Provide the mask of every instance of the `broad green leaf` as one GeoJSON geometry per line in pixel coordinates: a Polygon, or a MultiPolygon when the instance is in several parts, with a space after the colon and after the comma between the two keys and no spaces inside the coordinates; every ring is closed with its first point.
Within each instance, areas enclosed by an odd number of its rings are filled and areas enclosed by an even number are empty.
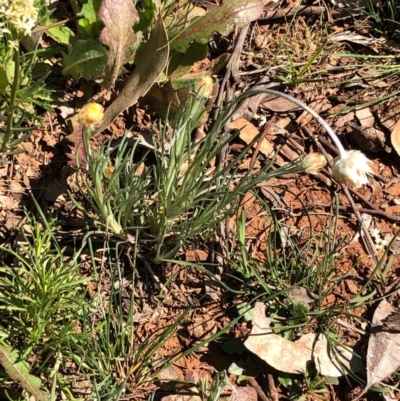
{"type": "Polygon", "coordinates": [[[165,68],[168,62],[169,52],[168,40],[164,25],[161,16],[157,21],[148,41],[143,47],[137,61],[136,68],[128,79],[123,89],[113,103],[106,109],[103,124],[96,130],[97,134],[109,126],[119,114],[136,103],[140,97],[145,95],[156,81],[165,68]]]}
{"type": "Polygon", "coordinates": [[[100,42],[108,47],[107,58],[107,68],[105,82],[105,86],[109,87],[114,85],[116,80],[120,74],[121,69],[124,64],[132,59],[133,56],[130,50],[131,46],[135,44],[137,39],[132,27],[139,19],[138,13],[131,0],[103,0],[102,4],[99,11],[99,15],[105,26],[102,31],[99,38],[100,42]]]}
{"type": "Polygon", "coordinates": [[[12,380],[19,382],[22,387],[35,398],[36,401],[48,401],[51,395],[41,390],[40,391],[41,383],[41,379],[29,373],[29,366],[26,361],[20,360],[18,351],[8,346],[0,344],[0,362],[3,366],[6,372],[12,380]]]}
{"type": "Polygon", "coordinates": [[[98,15],[102,0],[84,0],[81,11],[77,16],[84,16],[78,20],[78,32],[81,38],[96,38],[100,31],[101,22],[98,15]]]}
{"type": "Polygon", "coordinates": [[[263,0],[231,0],[224,2],[221,6],[210,8],[206,14],[198,19],[174,38],[171,43],[171,48],[184,53],[192,41],[200,43],[206,44],[214,32],[219,32],[223,35],[227,35],[233,30],[234,26],[244,26],[260,17],[263,11],[263,0]]]}
{"type": "MultiPolygon", "coordinates": [[[[58,43],[65,45],[70,45],[71,41],[75,34],[70,28],[65,25],[57,25],[50,28],[46,29],[45,33],[58,43]]],[[[57,19],[50,17],[43,21],[42,26],[50,26],[57,23],[57,19]]]]}
{"type": "Polygon", "coordinates": [[[174,52],[171,56],[170,61],[168,67],[168,76],[178,77],[184,74],[189,71],[190,67],[196,62],[204,59],[207,57],[208,49],[207,45],[193,42],[184,54],[178,52],[174,52]]]}
{"type": "Polygon", "coordinates": [[[156,18],[158,12],[161,7],[160,0],[142,0],[138,6],[139,22],[135,25],[134,29],[137,33],[141,32],[146,33],[151,26],[153,22],[156,18]]]}
{"type": "Polygon", "coordinates": [[[105,48],[99,43],[93,39],[88,39],[83,41],[77,41],[70,49],[68,55],[64,54],[64,58],[62,63],[64,67],[62,71],[63,75],[70,75],[77,81],[81,76],[87,80],[98,77],[102,74],[105,68],[107,57],[105,48]]]}

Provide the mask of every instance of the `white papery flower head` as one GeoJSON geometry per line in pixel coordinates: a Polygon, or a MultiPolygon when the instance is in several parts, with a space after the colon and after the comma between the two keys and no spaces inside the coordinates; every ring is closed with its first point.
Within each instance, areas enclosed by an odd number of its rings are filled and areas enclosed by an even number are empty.
{"type": "Polygon", "coordinates": [[[333,175],[336,181],[344,185],[351,187],[358,188],[368,183],[368,175],[373,175],[374,173],[371,167],[372,162],[360,151],[353,150],[351,151],[347,151],[340,156],[334,159],[333,166],[333,175]]]}
{"type": "Polygon", "coordinates": [[[34,5],[33,0],[0,0],[0,36],[5,33],[10,33],[10,27],[12,27],[19,33],[25,35],[30,35],[36,23],[38,16],[38,9],[34,5]]]}

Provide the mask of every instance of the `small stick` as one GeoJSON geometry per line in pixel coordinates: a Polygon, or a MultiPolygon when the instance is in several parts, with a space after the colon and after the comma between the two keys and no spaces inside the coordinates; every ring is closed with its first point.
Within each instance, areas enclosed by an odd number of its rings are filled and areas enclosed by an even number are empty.
{"type": "Polygon", "coordinates": [[[265,128],[257,140],[257,145],[254,151],[250,164],[250,169],[253,166],[259,153],[260,147],[261,149],[262,141],[263,141],[270,130],[272,126],[276,119],[276,115],[274,113],[268,122],[265,128]]]}
{"type": "MultiPolygon", "coordinates": [[[[358,208],[359,212],[383,217],[393,221],[398,222],[400,221],[400,216],[396,216],[375,208],[370,209],[364,208],[358,208]]],[[[327,208],[328,208],[332,206],[331,204],[323,203],[313,203],[309,205],[311,206],[327,208]]],[[[338,209],[341,210],[345,211],[349,209],[349,207],[345,206],[339,206],[338,209]]]]}
{"type": "Polygon", "coordinates": [[[365,236],[365,244],[367,249],[375,264],[379,263],[378,262],[376,257],[377,253],[374,242],[373,241],[361,215],[358,210],[353,198],[349,190],[346,186],[342,186],[342,188],[348,199],[360,224],[362,230],[365,236]]]}
{"type": "Polygon", "coordinates": [[[269,394],[272,400],[273,401],[279,401],[279,395],[274,382],[274,378],[273,378],[272,374],[267,374],[267,378],[269,387],[269,394]]]}
{"type": "Polygon", "coordinates": [[[273,401],[268,397],[267,397],[262,389],[254,378],[249,378],[249,382],[251,386],[255,389],[258,395],[262,401],[273,401]]]}
{"type": "MultiPolygon", "coordinates": [[[[311,6],[302,6],[297,8],[287,9],[278,9],[275,11],[268,12],[264,17],[257,20],[259,22],[266,22],[272,19],[277,19],[290,17],[297,16],[305,16],[320,15],[328,11],[325,7],[311,6]]],[[[333,16],[352,15],[354,18],[353,10],[340,9],[342,10],[329,10],[329,13],[333,16]]]]}

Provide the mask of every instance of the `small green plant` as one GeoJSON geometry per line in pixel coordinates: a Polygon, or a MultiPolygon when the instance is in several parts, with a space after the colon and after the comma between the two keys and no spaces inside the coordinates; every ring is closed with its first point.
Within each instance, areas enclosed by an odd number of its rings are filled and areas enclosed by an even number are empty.
{"type": "Polygon", "coordinates": [[[30,134],[20,137],[20,133],[28,132],[32,129],[27,125],[31,120],[39,122],[33,106],[40,106],[45,109],[51,110],[49,103],[51,91],[45,87],[45,80],[49,73],[48,67],[41,72],[35,69],[37,63],[38,51],[33,51],[25,53],[20,49],[23,37],[30,34],[39,16],[39,9],[32,0],[23,1],[19,0],[4,0],[1,5],[0,18],[0,63],[0,96],[2,100],[0,108],[0,113],[4,114],[6,121],[5,126],[0,128],[0,153],[6,153],[15,150],[16,145],[30,134]]]}
{"type": "Polygon", "coordinates": [[[77,261],[78,253],[73,257],[68,258],[65,249],[61,248],[55,236],[56,222],[54,218],[47,220],[38,220],[26,213],[27,223],[24,228],[19,231],[20,236],[16,248],[7,247],[2,249],[14,258],[13,262],[2,267],[2,275],[0,279],[0,297],[1,331],[2,337],[10,343],[18,338],[22,340],[21,356],[25,358],[30,356],[33,351],[39,356],[48,357],[53,352],[61,350],[65,344],[69,343],[71,336],[77,335],[74,326],[82,314],[86,290],[84,285],[90,278],[82,279],[77,261]]]}
{"type": "MultiPolygon", "coordinates": [[[[83,129],[83,147],[85,152],[90,178],[86,179],[84,172],[82,189],[95,212],[92,216],[102,227],[106,227],[114,234],[122,238],[128,239],[130,230],[134,227],[142,227],[141,237],[148,237],[154,244],[155,253],[154,260],[159,261],[171,257],[190,239],[198,235],[207,238],[214,232],[218,223],[234,213],[242,195],[262,181],[285,174],[302,171],[315,171],[324,165],[325,159],[312,154],[301,162],[296,161],[276,170],[269,172],[269,163],[254,174],[251,170],[244,174],[239,174],[238,170],[241,162],[252,145],[250,144],[224,167],[212,171],[212,163],[222,149],[234,140],[237,133],[221,139],[220,133],[238,104],[245,96],[232,103],[212,126],[204,139],[193,139],[193,133],[202,121],[205,99],[200,96],[191,96],[181,107],[174,121],[172,130],[167,119],[159,123],[159,135],[160,149],[154,149],[155,165],[144,168],[144,161],[134,162],[136,146],[128,150],[124,139],[116,151],[116,157],[111,156],[113,147],[109,144],[101,147],[97,153],[91,149],[89,137],[93,119],[89,119],[83,129]],[[108,178],[105,173],[108,168],[112,169],[108,178]]],[[[84,123],[86,112],[94,105],[88,105],[81,110],[80,119],[84,123]]],[[[81,204],[80,209],[86,210],[81,204]]]]}
{"type": "MultiPolygon", "coordinates": [[[[109,282],[111,290],[106,295],[99,291],[95,294],[91,308],[86,310],[82,316],[82,329],[88,342],[81,342],[71,343],[71,354],[85,377],[89,379],[93,386],[92,397],[96,399],[109,400],[121,399],[125,395],[135,398],[153,391],[152,383],[156,380],[161,371],[167,368],[176,354],[164,357],[160,351],[168,340],[175,335],[186,317],[188,310],[184,311],[173,323],[162,327],[157,326],[154,332],[145,332],[144,336],[141,326],[141,336],[137,335],[139,324],[136,317],[138,303],[132,290],[136,284],[136,276],[126,288],[123,283],[126,280],[120,267],[110,257],[109,264],[112,268],[101,275],[100,279],[109,282]]],[[[136,249],[132,256],[132,264],[136,267],[136,249]]],[[[126,252],[121,246],[119,252],[126,252]]],[[[122,258],[122,254],[117,255],[122,258]]]]}
{"type": "Polygon", "coordinates": [[[397,0],[388,0],[385,2],[378,2],[378,4],[371,0],[366,1],[366,8],[365,12],[369,17],[373,25],[373,29],[377,34],[385,36],[394,39],[400,37],[400,8],[397,0]]]}

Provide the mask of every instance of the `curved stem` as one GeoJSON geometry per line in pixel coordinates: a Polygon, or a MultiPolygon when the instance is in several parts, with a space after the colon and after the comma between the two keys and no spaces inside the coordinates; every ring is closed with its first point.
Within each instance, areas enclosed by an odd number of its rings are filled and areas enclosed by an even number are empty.
{"type": "Polygon", "coordinates": [[[18,48],[14,50],[13,58],[14,62],[14,79],[13,84],[11,90],[11,94],[10,99],[7,116],[7,122],[6,131],[3,139],[1,148],[1,152],[5,153],[7,151],[7,147],[10,140],[13,128],[14,116],[14,112],[16,104],[16,100],[17,92],[19,88],[20,72],[20,60],[19,41],[18,43],[18,48]]]}
{"type": "Polygon", "coordinates": [[[330,126],[320,115],[305,104],[299,100],[285,93],[269,89],[262,90],[267,93],[281,97],[290,101],[300,107],[307,112],[321,124],[327,132],[330,137],[338,149],[339,151],[340,157],[344,157],[347,153],[343,146],[338,137],[330,126]]]}

